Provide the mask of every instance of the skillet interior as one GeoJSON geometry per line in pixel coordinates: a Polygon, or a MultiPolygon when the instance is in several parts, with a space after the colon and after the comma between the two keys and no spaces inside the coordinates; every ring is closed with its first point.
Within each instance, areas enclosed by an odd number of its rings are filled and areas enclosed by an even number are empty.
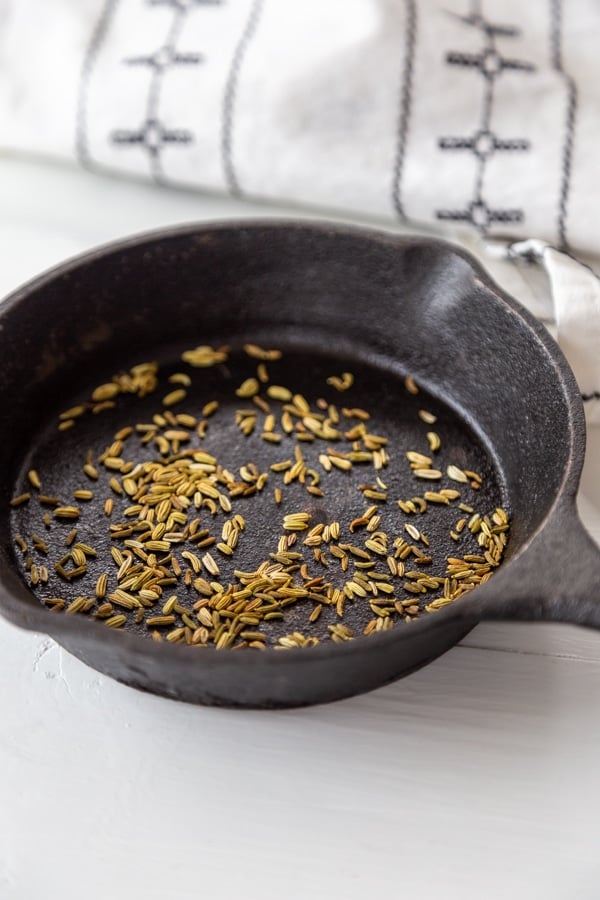
{"type": "MultiPolygon", "coordinates": [[[[421,571],[444,576],[446,557],[480,552],[475,536],[464,530],[458,543],[449,534],[463,514],[454,502],[448,506],[430,504],[426,514],[405,515],[397,506],[396,498],[409,498],[440,487],[461,488],[462,499],[484,513],[506,503],[493,462],[472,431],[452,410],[422,392],[412,397],[398,377],[354,360],[315,356],[310,350],[286,352],[281,362],[267,364],[272,383],[285,385],[313,402],[322,396],[339,406],[356,406],[370,411],[369,431],[388,437],[391,464],[378,474],[371,465],[355,465],[351,472],[334,470],[326,476],[317,458],[329,446],[348,447],[319,440],[307,445],[286,437],[280,446],[262,441],[260,425],[249,438],[242,436],[234,421],[236,408],[257,409],[235,396],[235,388],[256,371],[256,361],[247,358],[241,350],[231,353],[227,363],[207,370],[190,370],[180,362],[181,352],[172,353],[173,363],[161,365],[160,389],[142,399],[127,394],[119,400],[117,409],[84,416],[66,433],[57,432],[57,407],[24,460],[19,484],[28,487],[26,472],[32,467],[43,475],[43,493],[75,504],[83,511],[79,521],[53,519],[48,529],[41,518],[50,509],[33,501],[12,511],[14,534],[43,536],[51,550],[48,556],[29,549],[36,563],[49,565],[49,583],[36,585],[35,592],[40,599],[61,597],[70,602],[80,595],[93,597],[96,580],[103,571],[110,572],[109,593],[117,587],[116,566],[109,556],[109,524],[128,521],[124,513],[134,502],[126,495],[118,498],[108,486],[113,473],[98,465],[99,481],[89,481],[81,471],[88,449],[93,449],[94,459],[111,443],[113,434],[126,425],[151,422],[154,414],[164,412],[159,398],[173,388],[167,374],[187,369],[195,380],[180,408],[196,413],[209,401],[219,400],[219,411],[210,417],[205,439],[192,438],[193,446],[211,453],[232,473],[251,462],[270,477],[264,489],[251,497],[234,499],[232,513],[190,510],[188,521],[199,515],[202,525],[219,538],[223,522],[238,511],[248,523],[232,558],[212,549],[220,568],[219,583],[235,583],[234,570],[251,571],[277,551],[284,515],[301,510],[311,512],[311,525],[342,522],[341,541],[362,547],[369,534],[363,529],[353,536],[346,526],[374,502],[361,494],[359,484],[369,483],[376,489],[375,477],[380,473],[390,501],[378,504],[382,524],[377,528],[391,537],[409,538],[403,523],[411,523],[427,535],[433,562],[421,571]],[[482,474],[484,481],[479,491],[444,478],[439,484],[415,480],[403,453],[409,448],[432,456],[425,435],[433,426],[422,422],[417,413],[422,407],[438,416],[435,428],[443,442],[434,464],[444,472],[450,463],[482,474]],[[89,558],[87,575],[67,583],[56,574],[52,565],[66,553],[65,538],[76,524],[79,539],[99,550],[98,558],[89,558]],[[323,497],[311,496],[300,482],[284,485],[283,474],[270,471],[271,464],[292,458],[295,446],[301,447],[308,466],[320,471],[323,497]],[[353,388],[342,395],[326,384],[327,376],[351,369],[356,379],[353,388]],[[74,486],[93,489],[93,500],[77,503],[72,496],[74,486]],[[110,519],[104,513],[104,500],[112,497],[116,507],[110,519]],[[282,487],[282,505],[275,504],[273,487],[282,487]]],[[[330,640],[328,627],[339,621],[334,607],[325,607],[317,623],[308,622],[316,603],[308,600],[287,608],[284,620],[260,624],[270,643],[293,631],[330,640]]],[[[354,560],[345,574],[337,560],[326,553],[328,568],[315,561],[312,548],[303,548],[303,532],[292,551],[302,551],[312,577],[320,577],[340,588],[352,577],[354,560]]],[[[342,622],[358,636],[374,616],[367,601],[347,602],[342,622]]],[[[126,440],[122,457],[135,463],[161,457],[155,446],[145,447],[136,434],[126,440]]],[[[165,590],[162,603],[174,592],[187,609],[199,597],[194,588],[180,583],[165,590]]],[[[411,595],[400,588],[405,579],[394,579],[398,595],[423,607],[434,595],[411,595]]],[[[125,628],[150,637],[152,629],[136,621],[132,610],[125,628]]],[[[91,383],[78,395],[68,395],[67,407],[89,398],[96,383],[91,383]]],[[[17,553],[17,563],[26,581],[25,554],[17,553]]],[[[272,346],[271,334],[256,335],[258,344],[272,346]]],[[[173,550],[197,550],[189,541],[173,550]]],[[[384,558],[376,568],[390,577],[384,558]]],[[[100,373],[100,382],[110,379],[112,371],[100,373]]],[[[281,405],[271,401],[272,412],[279,413],[281,405]]],[[[111,543],[125,550],[123,539],[111,543]]],[[[127,360],[126,369],[142,360],[127,360]]],[[[160,611],[161,602],[148,616],[160,611]]],[[[223,338],[213,342],[222,347],[223,338]]]]}
{"type": "MultiPolygon", "coordinates": [[[[422,445],[424,427],[414,416],[413,402],[397,381],[407,370],[435,395],[447,433],[449,443],[474,456],[487,476],[490,505],[502,502],[509,507],[513,521],[510,553],[515,554],[546,516],[563,477],[569,454],[568,407],[556,379],[555,363],[533,331],[478,278],[467,261],[448,245],[431,242],[401,242],[381,235],[367,240],[358,231],[263,224],[174,233],[95,255],[33,288],[25,302],[11,301],[2,314],[3,397],[2,502],[8,502],[32,446],[40,469],[52,474],[59,492],[67,461],[40,423],[49,423],[59,410],[77,400],[77,390],[93,385],[128,363],[170,353],[177,345],[253,339],[286,349],[297,387],[307,391],[334,364],[359,374],[356,402],[376,411],[391,437],[413,427],[422,445]]],[[[464,622],[448,624],[442,640],[420,641],[420,651],[388,664],[386,672],[370,673],[381,682],[438,654],[469,627],[464,622]]],[[[110,438],[121,409],[111,421],[97,416],[78,437],[82,444],[110,438]]],[[[3,562],[16,568],[8,516],[0,521],[3,562]]],[[[347,679],[314,699],[327,699],[359,689],[347,679]]],[[[240,702],[310,702],[314,697],[245,698],[239,693],[240,702]]],[[[116,676],[160,691],[160,685],[142,672],[133,677],[115,671],[116,676]]],[[[346,503],[346,485],[327,501],[338,509],[346,503]]],[[[263,536],[272,539],[271,515],[265,508],[263,536]]],[[[180,690],[185,699],[232,701],[232,697],[190,696],[180,690]]],[[[65,642],[86,659],[87,653],[65,636],[65,642]]],[[[95,659],[91,662],[107,671],[111,664],[95,659]]],[[[365,670],[364,689],[372,685],[365,670]]]]}

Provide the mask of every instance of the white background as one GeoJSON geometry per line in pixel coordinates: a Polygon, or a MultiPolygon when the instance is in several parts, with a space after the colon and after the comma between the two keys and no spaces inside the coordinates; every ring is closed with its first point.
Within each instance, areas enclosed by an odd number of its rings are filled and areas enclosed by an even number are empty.
{"type": "MultiPolygon", "coordinates": [[[[247,900],[439,898],[443,900],[596,900],[600,895],[600,637],[565,625],[483,624],[447,656],[409,678],[365,696],[323,707],[287,712],[250,712],[197,708],[135,692],[91,671],[42,636],[22,632],[0,620],[0,900],[125,900],[188,900],[247,900]]],[[[0,294],[46,267],[89,246],[129,232],[185,220],[273,213],[270,209],[208,196],[188,196],[48,165],[0,159],[0,294]]],[[[580,501],[581,512],[596,539],[600,539],[600,432],[591,431],[580,501]]]]}

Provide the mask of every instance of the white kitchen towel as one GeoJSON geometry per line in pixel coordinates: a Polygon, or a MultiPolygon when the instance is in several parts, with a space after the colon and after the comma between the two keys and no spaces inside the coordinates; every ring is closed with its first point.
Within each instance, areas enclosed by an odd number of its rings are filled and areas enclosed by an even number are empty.
{"type": "MultiPolygon", "coordinates": [[[[286,201],[451,229],[461,227],[512,245],[533,238],[577,256],[600,255],[600,230],[596,227],[600,174],[596,159],[600,143],[600,53],[600,2],[591,0],[300,0],[0,0],[0,148],[72,158],[87,166],[170,184],[286,201]]],[[[599,290],[594,274],[550,249],[533,255],[551,272],[559,338],[580,378],[589,413],[598,415],[600,387],[599,290]]]]}

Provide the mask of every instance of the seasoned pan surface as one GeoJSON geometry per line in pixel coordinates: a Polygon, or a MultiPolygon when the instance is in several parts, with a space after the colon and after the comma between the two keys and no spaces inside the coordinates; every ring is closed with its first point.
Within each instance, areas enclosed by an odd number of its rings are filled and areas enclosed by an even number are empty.
{"type": "MultiPolygon", "coordinates": [[[[317,355],[308,348],[283,348],[282,360],[266,363],[271,384],[282,385],[305,397],[316,413],[320,398],[340,409],[356,408],[369,412],[368,431],[386,437],[390,463],[376,471],[372,464],[354,465],[350,471],[324,470],[318,458],[329,448],[347,452],[349,441],[300,442],[281,431],[280,423],[283,404],[267,397],[267,383],[260,394],[269,401],[269,413],[236,396],[236,389],[257,371],[257,362],[242,351],[243,337],[224,333],[214,346],[231,345],[227,361],[209,368],[193,369],[180,360],[187,347],[151,348],[152,361],[162,352],[156,389],[144,398],[129,394],[120,395],[115,408],[83,414],[68,431],[58,431],[59,413],[86,401],[98,383],[109,382],[113,372],[106,368],[55,404],[23,463],[15,491],[30,489],[33,500],[12,511],[12,532],[28,540],[28,553],[15,552],[21,574],[29,584],[32,577],[25,564],[47,565],[49,580],[33,587],[40,601],[63,597],[67,606],[81,596],[93,598],[97,580],[103,572],[109,573],[107,595],[117,588],[117,566],[110,555],[110,546],[128,552],[123,538],[111,538],[110,526],[128,521],[125,511],[133,505],[130,497],[116,495],[108,483],[117,474],[97,461],[123,427],[153,422],[153,416],[165,414],[161,398],[177,387],[168,378],[183,371],[193,379],[184,400],[169,410],[172,415],[182,411],[202,421],[201,411],[208,402],[218,401],[219,409],[207,419],[206,435],[201,440],[192,427],[183,447],[205,450],[232,474],[251,463],[269,476],[263,488],[251,496],[233,497],[231,511],[190,508],[186,513],[189,522],[198,515],[202,529],[220,541],[223,523],[237,512],[245,518],[245,528],[231,558],[210,548],[220,570],[217,581],[225,586],[236,582],[235,571],[252,571],[278,551],[284,516],[301,510],[310,514],[310,527],[340,522],[339,542],[362,548],[371,535],[364,526],[352,534],[347,527],[373,505],[381,519],[376,531],[387,534],[392,557],[395,538],[415,543],[405,529],[406,524],[423,532],[430,546],[418,541],[421,552],[433,561],[420,569],[430,575],[445,576],[447,558],[480,553],[476,538],[463,526],[459,540],[450,537],[457,522],[471,516],[458,508],[459,500],[484,514],[508,503],[492,460],[469,426],[452,410],[423,391],[411,395],[400,376],[353,359],[317,355]],[[75,526],[78,541],[92,547],[99,554],[86,560],[87,573],[68,582],[57,574],[54,565],[71,552],[65,541],[75,526]],[[301,449],[308,468],[319,474],[320,498],[305,490],[312,480],[284,484],[284,473],[270,470],[271,465],[294,459],[295,448],[301,449]],[[442,489],[455,489],[460,496],[447,505],[429,503],[425,513],[404,513],[396,502],[442,489]],[[429,457],[444,476],[437,481],[415,478],[406,458],[406,451],[416,451],[429,457]],[[54,517],[52,505],[36,502],[40,493],[77,507],[82,513],[76,521],[54,517]],[[482,478],[481,489],[451,480],[446,474],[449,465],[477,472],[482,478]],[[281,444],[272,444],[260,437],[267,414],[275,414],[281,444]],[[351,371],[355,384],[342,394],[326,383],[329,377],[344,371],[351,371]],[[257,424],[252,434],[244,437],[235,421],[237,410],[256,414],[257,424]],[[42,490],[32,490],[26,474],[32,468],[41,475],[42,490]],[[432,453],[426,435],[434,429],[441,439],[440,449],[432,453]],[[81,502],[73,497],[74,487],[93,491],[93,499],[81,502]],[[99,473],[98,480],[88,478],[82,468],[90,458],[99,473]],[[49,552],[32,549],[31,534],[43,537],[49,552]],[[369,484],[380,498],[365,497],[359,486],[369,484]],[[114,509],[108,517],[104,508],[107,497],[113,499],[114,509]],[[433,425],[419,418],[424,411],[437,419],[433,425]],[[281,489],[281,504],[275,502],[274,489],[281,489]],[[49,527],[44,524],[44,515],[51,517],[49,527]]],[[[343,623],[358,638],[374,616],[367,599],[357,597],[345,603],[342,617],[334,605],[325,605],[316,623],[308,620],[318,601],[308,599],[287,608],[283,619],[260,623],[270,646],[292,631],[330,642],[329,626],[343,623]]],[[[298,533],[292,552],[303,554],[296,564],[306,563],[311,576],[341,589],[351,580],[357,558],[349,554],[350,569],[342,571],[339,561],[324,544],[324,560],[315,560],[313,548],[303,546],[307,531],[298,533]]],[[[176,594],[182,607],[190,609],[199,596],[192,583],[164,586],[163,595],[136,624],[136,612],[115,607],[114,613],[127,614],[126,628],[148,638],[154,630],[144,620],[159,615],[167,597],[176,594]]],[[[411,600],[412,615],[392,614],[395,627],[410,627],[417,606],[421,615],[442,589],[415,596],[403,588],[405,577],[391,577],[385,559],[368,552],[378,574],[385,574],[395,589],[394,599],[411,600]]],[[[121,457],[134,465],[162,457],[154,442],[142,444],[142,431],[125,439],[121,457]]],[[[171,547],[184,569],[189,567],[180,551],[203,553],[192,539],[171,547]]],[[[119,361],[118,372],[147,360],[138,357],[119,361]]],[[[346,432],[362,422],[339,414],[346,432]]],[[[259,343],[270,348],[274,341],[264,332],[259,343]]],[[[99,599],[89,612],[92,618],[103,603],[99,599]]],[[[203,568],[203,579],[216,580],[203,568]]],[[[415,570],[411,556],[405,568],[415,570]]],[[[70,559],[64,568],[74,569],[70,559]]]]}

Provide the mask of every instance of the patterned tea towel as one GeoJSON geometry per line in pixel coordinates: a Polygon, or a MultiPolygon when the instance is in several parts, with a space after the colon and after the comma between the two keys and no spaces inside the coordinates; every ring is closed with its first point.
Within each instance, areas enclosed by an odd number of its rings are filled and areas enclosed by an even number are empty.
{"type": "MultiPolygon", "coordinates": [[[[160,183],[289,202],[442,229],[471,243],[473,234],[480,236],[491,254],[546,269],[551,285],[545,317],[576,371],[589,419],[600,421],[600,285],[592,270],[576,260],[600,258],[600,230],[596,224],[600,187],[600,53],[600,2],[591,0],[228,0],[0,0],[0,149],[70,158],[94,169],[152,179],[160,183]]],[[[539,306],[526,293],[518,297],[540,314],[539,306]]]]}

